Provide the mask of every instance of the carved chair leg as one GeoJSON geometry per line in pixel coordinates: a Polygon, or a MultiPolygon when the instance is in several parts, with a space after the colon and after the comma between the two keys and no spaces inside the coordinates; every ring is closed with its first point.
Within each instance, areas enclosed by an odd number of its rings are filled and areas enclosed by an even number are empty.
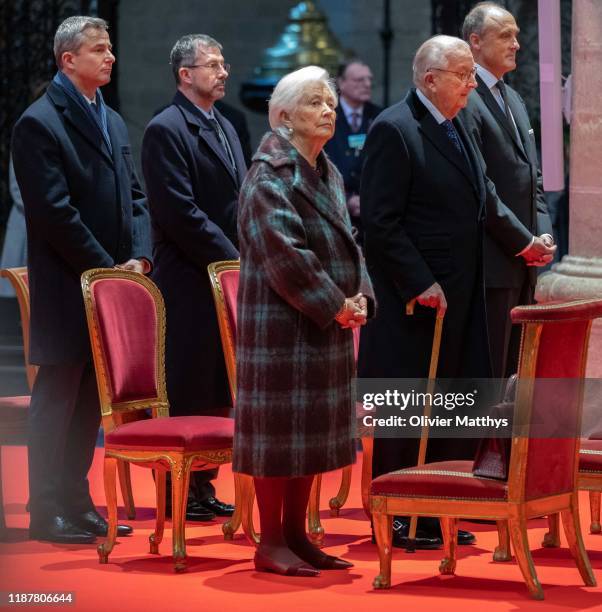
{"type": "Polygon", "coordinates": [[[503,520],[497,521],[498,539],[498,545],[495,550],[493,556],[493,560],[496,562],[507,562],[512,560],[510,545],[510,536],[507,521],[503,520]]]}
{"type": "Polygon", "coordinates": [[[555,548],[560,547],[559,515],[557,513],[551,514],[547,516],[548,524],[548,532],[544,536],[542,544],[543,547],[551,548],[555,548]]]}
{"type": "Polygon", "coordinates": [[[601,496],[601,491],[590,491],[589,497],[590,505],[591,518],[590,531],[593,534],[601,533],[602,530],[600,520],[601,496]]]}
{"type": "Polygon", "coordinates": [[[361,486],[362,505],[365,513],[370,520],[371,518],[371,514],[369,504],[370,485],[372,480],[372,468],[373,446],[373,437],[363,437],[362,440],[363,456],[362,463],[361,486]]]}
{"type": "Polygon", "coordinates": [[[313,480],[309,498],[308,509],[308,532],[309,538],[315,546],[319,547],[323,546],[324,530],[321,524],[319,515],[320,499],[320,495],[322,476],[321,474],[316,474],[313,480]]]}
{"type": "Polygon", "coordinates": [[[392,540],[392,528],[393,516],[375,511],[372,515],[374,533],[378,552],[380,565],[379,572],[373,582],[374,589],[388,589],[391,585],[392,540]]]}
{"type": "Polygon", "coordinates": [[[222,530],[225,540],[233,540],[234,535],[241,525],[243,512],[242,506],[243,504],[243,500],[241,488],[241,480],[244,476],[238,473],[233,473],[234,487],[234,512],[230,518],[222,526],[222,530]]]}
{"type": "Polygon", "coordinates": [[[253,521],[253,512],[255,497],[255,490],[253,477],[247,475],[241,476],[242,521],[242,528],[247,538],[254,546],[258,546],[260,542],[260,536],[255,532],[253,521]]]}
{"type": "Polygon", "coordinates": [[[563,525],[569,548],[574,559],[580,574],[586,586],[596,586],[596,580],[593,574],[590,562],[583,542],[580,525],[577,497],[577,492],[572,495],[570,509],[563,510],[561,513],[563,525]]]}
{"type": "Polygon", "coordinates": [[[344,505],[348,498],[351,484],[352,466],[350,465],[342,468],[342,474],[341,483],[337,495],[329,500],[330,514],[334,517],[338,517],[339,515],[340,508],[344,505]]]}
{"type": "Polygon", "coordinates": [[[166,507],[166,471],[158,469],[153,471],[155,476],[156,500],[156,524],[154,533],[149,536],[150,550],[151,554],[159,554],[159,546],[163,539],[164,531],[166,507]]]}
{"type": "Polygon", "coordinates": [[[105,456],[104,461],[104,485],[108,516],[108,528],[107,537],[105,541],[96,548],[99,556],[99,562],[103,564],[108,562],[108,558],[115,544],[117,533],[117,493],[116,489],[117,467],[117,459],[105,456]]]}
{"type": "Polygon", "coordinates": [[[134,520],[136,516],[136,511],[134,502],[131,482],[130,465],[129,463],[122,460],[118,460],[118,470],[120,486],[122,496],[126,513],[128,519],[134,520]]]}
{"type": "Polygon", "coordinates": [[[171,468],[172,506],[172,523],[173,555],[176,573],[186,570],[185,524],[185,519],[190,473],[190,464],[183,457],[179,457],[172,463],[171,468]]]}
{"type": "Polygon", "coordinates": [[[439,568],[439,572],[444,575],[449,574],[453,575],[455,571],[457,559],[457,540],[458,522],[456,518],[444,517],[439,518],[443,538],[445,558],[441,561],[439,568]]]}
{"type": "Polygon", "coordinates": [[[526,519],[523,516],[518,518],[510,519],[508,523],[512,543],[517,561],[528,589],[533,598],[539,600],[544,600],[544,595],[543,590],[537,576],[530,551],[527,535],[526,519]]]}

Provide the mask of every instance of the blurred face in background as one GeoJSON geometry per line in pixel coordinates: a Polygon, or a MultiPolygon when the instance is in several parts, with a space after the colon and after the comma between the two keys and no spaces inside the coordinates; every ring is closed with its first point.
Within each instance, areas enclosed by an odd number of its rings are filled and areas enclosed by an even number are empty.
{"type": "Polygon", "coordinates": [[[360,106],[371,100],[373,75],[369,67],[360,63],[351,63],[346,69],[344,73],[338,80],[338,85],[340,94],[350,106],[355,107],[360,106]]]}

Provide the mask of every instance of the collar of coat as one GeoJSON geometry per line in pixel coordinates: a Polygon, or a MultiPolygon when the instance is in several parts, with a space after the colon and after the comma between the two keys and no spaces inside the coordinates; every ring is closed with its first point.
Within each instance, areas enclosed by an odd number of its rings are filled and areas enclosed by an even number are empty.
{"type": "Polygon", "coordinates": [[[292,188],[302,193],[314,206],[320,213],[338,227],[353,240],[350,227],[346,217],[346,202],[343,182],[339,172],[328,159],[323,151],[318,155],[317,164],[322,170],[322,177],[315,171],[307,161],[289,141],[276,133],[270,131],[263,138],[253,158],[253,162],[265,162],[276,170],[289,166],[292,170],[292,188]]]}

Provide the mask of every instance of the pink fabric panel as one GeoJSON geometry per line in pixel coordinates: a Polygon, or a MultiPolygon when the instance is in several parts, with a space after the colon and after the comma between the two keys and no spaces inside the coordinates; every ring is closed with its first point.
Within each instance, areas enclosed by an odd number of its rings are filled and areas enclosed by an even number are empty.
{"type": "Polygon", "coordinates": [[[234,340],[236,340],[237,318],[237,296],[239,281],[239,270],[228,270],[220,273],[220,280],[227,309],[230,325],[234,340]]]}
{"type": "Polygon", "coordinates": [[[178,417],[158,418],[132,422],[121,426],[108,434],[105,439],[105,448],[113,450],[123,449],[132,450],[166,450],[193,451],[223,449],[231,448],[234,430],[234,419],[220,417],[194,416],[178,417]]]}
{"type": "Polygon", "coordinates": [[[157,385],[155,363],[158,358],[156,309],[153,298],[144,287],[134,281],[119,279],[102,279],[95,282],[92,287],[92,294],[97,310],[102,346],[106,361],[112,393],[112,402],[119,402],[136,400],[157,396],[157,385]]]}

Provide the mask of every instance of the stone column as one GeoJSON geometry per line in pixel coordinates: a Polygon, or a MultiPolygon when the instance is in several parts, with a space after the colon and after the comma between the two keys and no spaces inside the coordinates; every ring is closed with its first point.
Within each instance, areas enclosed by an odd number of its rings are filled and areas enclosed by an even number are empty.
{"type": "MultiPolygon", "coordinates": [[[[536,301],[564,300],[578,298],[602,298],[602,95],[602,3],[598,0],[573,0],[572,36],[572,114],[571,119],[569,212],[570,216],[569,254],[540,277],[536,290],[536,301]]],[[[598,320],[593,327],[590,342],[587,378],[602,378],[602,321],[598,320]]]]}

